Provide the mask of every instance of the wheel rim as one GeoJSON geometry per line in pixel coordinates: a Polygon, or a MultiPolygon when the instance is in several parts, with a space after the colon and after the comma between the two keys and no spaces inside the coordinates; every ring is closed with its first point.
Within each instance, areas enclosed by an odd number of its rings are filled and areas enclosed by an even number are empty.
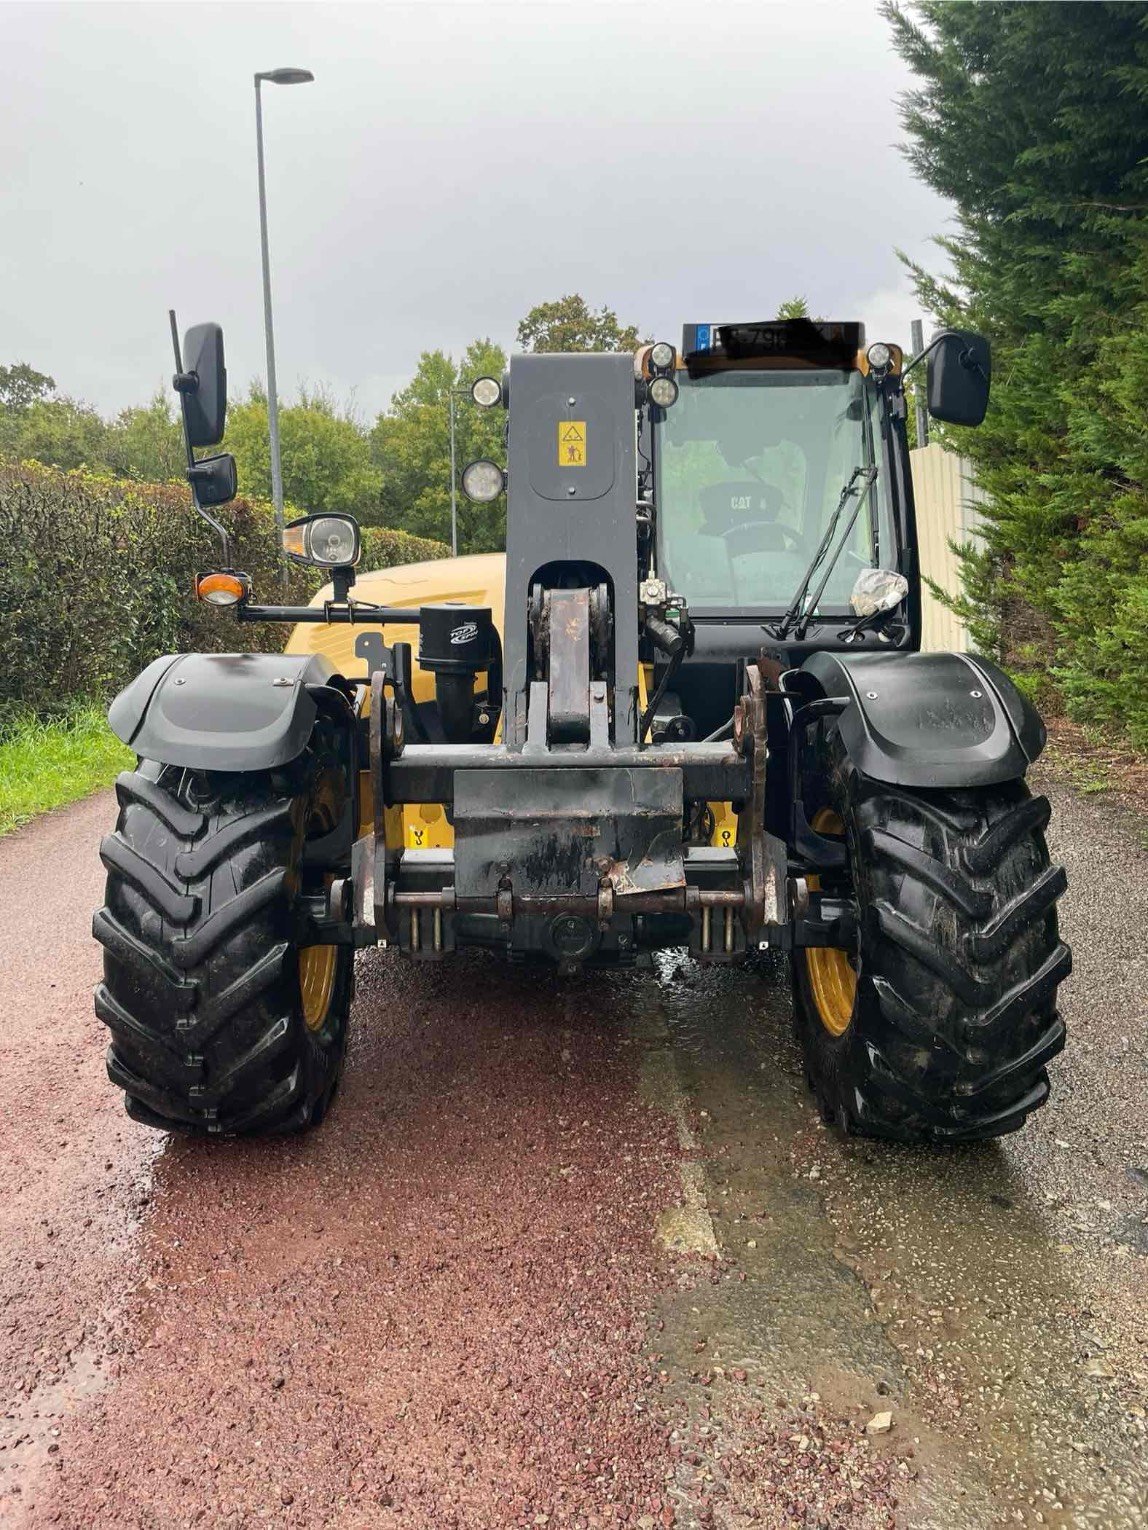
{"type": "MultiPolygon", "coordinates": [[[[834,1038],[843,1035],[851,1024],[857,989],[857,975],[845,950],[828,947],[808,947],[805,951],[806,969],[814,1005],[822,1025],[834,1038]]],[[[844,823],[833,809],[825,807],[815,813],[811,826],[815,832],[840,835],[844,834],[844,823]]],[[[807,881],[811,890],[820,891],[820,877],[810,874],[807,881]]]]}
{"type": "MultiPolygon", "coordinates": [[[[305,1026],[312,1032],[319,1032],[327,1021],[335,989],[338,969],[338,946],[323,944],[299,948],[297,957],[302,1010],[305,1026]]],[[[338,819],[338,804],[333,779],[328,776],[323,778],[312,804],[304,838],[316,832],[323,833],[333,828],[338,819]]],[[[333,878],[329,875],[324,878],[324,885],[329,887],[333,878]]]]}
{"type": "Polygon", "coordinates": [[[337,965],[337,947],[330,945],[316,945],[299,949],[298,955],[299,979],[304,1022],[309,1030],[314,1031],[321,1029],[328,1015],[334,990],[337,965]]]}

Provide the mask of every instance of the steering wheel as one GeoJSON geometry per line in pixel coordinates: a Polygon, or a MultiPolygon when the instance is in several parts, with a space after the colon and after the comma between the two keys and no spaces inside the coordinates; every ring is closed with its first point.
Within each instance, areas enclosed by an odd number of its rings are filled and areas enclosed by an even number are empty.
{"type": "Polygon", "coordinates": [[[777,519],[783,507],[783,496],[776,486],[756,480],[732,480],[708,485],[698,493],[707,534],[723,537],[730,557],[751,551],[793,551],[803,547],[803,538],[777,519]]]}
{"type": "Polygon", "coordinates": [[[728,540],[743,535],[748,539],[752,538],[755,545],[749,550],[758,551],[777,550],[766,545],[772,538],[772,534],[779,535],[787,545],[782,549],[786,551],[796,551],[804,546],[803,540],[788,527],[778,522],[757,520],[742,522],[722,532],[723,539],[728,540]]]}

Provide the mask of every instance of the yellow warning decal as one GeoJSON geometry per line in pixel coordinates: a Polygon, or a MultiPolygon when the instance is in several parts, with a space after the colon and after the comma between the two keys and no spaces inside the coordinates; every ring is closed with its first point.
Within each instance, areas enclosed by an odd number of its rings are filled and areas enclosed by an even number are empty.
{"type": "Polygon", "coordinates": [[[431,849],[448,847],[453,844],[453,832],[439,804],[423,804],[419,806],[408,805],[403,811],[405,844],[407,849],[416,850],[431,849]]]}
{"type": "Polygon", "coordinates": [[[559,421],[558,426],[558,466],[563,467],[579,467],[587,465],[587,438],[585,421],[559,421]]]}
{"type": "Polygon", "coordinates": [[[719,803],[711,802],[709,806],[714,817],[714,827],[711,841],[712,845],[723,848],[731,848],[736,845],[738,821],[731,804],[727,802],[719,803]]]}

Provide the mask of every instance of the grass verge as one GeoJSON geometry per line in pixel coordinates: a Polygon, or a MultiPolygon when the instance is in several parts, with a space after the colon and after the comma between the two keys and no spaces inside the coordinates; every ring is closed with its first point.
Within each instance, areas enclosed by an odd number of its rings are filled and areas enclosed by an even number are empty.
{"type": "Polygon", "coordinates": [[[46,721],[30,716],[16,718],[0,737],[0,834],[7,833],[41,813],[77,799],[111,783],[118,772],[134,763],[134,756],[109,730],[102,707],[82,707],[57,720],[46,721]]]}

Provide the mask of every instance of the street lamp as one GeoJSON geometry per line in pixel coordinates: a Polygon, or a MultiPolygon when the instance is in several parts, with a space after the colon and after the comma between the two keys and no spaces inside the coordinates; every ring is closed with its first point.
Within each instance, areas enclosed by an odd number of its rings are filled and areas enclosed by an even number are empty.
{"type": "Polygon", "coordinates": [[[449,394],[451,502],[451,543],[452,557],[458,557],[457,523],[457,484],[456,461],[456,397],[470,397],[470,389],[451,388],[449,394]]]}
{"type": "Polygon", "coordinates": [[[284,523],[283,491],[278,420],[278,405],[275,366],[267,221],[261,98],[261,84],[264,80],[281,86],[311,82],[315,76],[308,70],[286,67],[254,74],[257,146],[258,182],[266,345],[268,408],[273,500],[284,591],[287,587],[288,565],[282,546],[284,523]]]}

